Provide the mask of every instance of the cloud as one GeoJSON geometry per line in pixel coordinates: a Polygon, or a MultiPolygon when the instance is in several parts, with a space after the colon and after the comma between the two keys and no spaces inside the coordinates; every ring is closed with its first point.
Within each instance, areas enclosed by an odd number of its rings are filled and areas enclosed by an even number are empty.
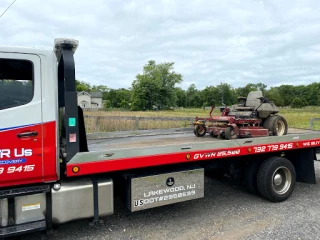
{"type": "MultiPolygon", "coordinates": [[[[0,45],[41,46],[52,48],[54,39],[60,37],[78,38],[80,45],[75,56],[77,78],[95,85],[102,84],[114,88],[129,88],[137,73],[141,72],[144,64],[151,59],[157,62],[174,61],[176,70],[182,74],[184,80],[181,86],[186,89],[193,82],[200,90],[206,86],[222,83],[228,83],[235,87],[243,86],[248,83],[263,82],[269,86],[276,86],[282,84],[307,84],[319,80],[320,46],[320,2],[316,0],[280,1],[274,0],[210,1],[196,0],[187,2],[180,0],[173,1],[169,0],[150,1],[144,0],[110,1],[96,0],[91,1],[77,0],[51,0],[47,1],[35,0],[18,0],[0,20],[1,34],[0,45]]],[[[1,0],[0,13],[10,4],[11,0],[1,0]]]]}

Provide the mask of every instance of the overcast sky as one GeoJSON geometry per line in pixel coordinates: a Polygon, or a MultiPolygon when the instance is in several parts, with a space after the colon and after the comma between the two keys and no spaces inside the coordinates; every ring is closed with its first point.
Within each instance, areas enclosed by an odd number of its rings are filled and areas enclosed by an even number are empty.
{"type": "MultiPolygon", "coordinates": [[[[0,45],[14,45],[35,47],[39,46],[52,48],[54,39],[60,37],[73,38],[80,41],[79,47],[75,55],[77,79],[97,85],[101,84],[113,88],[129,88],[137,73],[141,72],[143,65],[152,59],[158,62],[175,62],[175,70],[183,75],[181,87],[185,89],[193,82],[200,90],[206,86],[228,83],[235,87],[243,86],[248,83],[264,82],[268,87],[283,84],[306,84],[320,80],[320,0],[309,1],[281,0],[209,0],[205,1],[199,0],[190,1],[182,0],[151,0],[147,1],[135,0],[18,0],[0,20],[0,45]]],[[[13,0],[0,0],[0,13],[2,13],[13,0]]]]}

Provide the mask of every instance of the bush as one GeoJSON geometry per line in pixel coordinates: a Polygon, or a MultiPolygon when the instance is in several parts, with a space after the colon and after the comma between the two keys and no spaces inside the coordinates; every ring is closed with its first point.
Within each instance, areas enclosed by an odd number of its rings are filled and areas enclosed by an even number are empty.
{"type": "Polygon", "coordinates": [[[111,103],[110,100],[106,100],[104,104],[104,108],[107,109],[109,109],[111,107],[111,103]]]}
{"type": "Polygon", "coordinates": [[[301,99],[302,98],[296,97],[298,98],[295,98],[292,102],[290,106],[293,108],[301,108],[307,105],[306,101],[301,99]]]}
{"type": "Polygon", "coordinates": [[[120,104],[120,108],[125,109],[129,109],[129,104],[126,100],[122,100],[120,104]]]}

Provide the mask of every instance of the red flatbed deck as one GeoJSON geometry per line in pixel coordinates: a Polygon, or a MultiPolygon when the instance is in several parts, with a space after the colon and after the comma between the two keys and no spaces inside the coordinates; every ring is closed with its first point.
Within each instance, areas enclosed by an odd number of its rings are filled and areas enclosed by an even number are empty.
{"type": "Polygon", "coordinates": [[[320,146],[320,132],[295,129],[290,129],[288,135],[279,137],[274,137],[248,138],[232,140],[225,140],[213,138],[209,135],[202,137],[197,137],[192,133],[179,134],[156,136],[134,137],[130,137],[118,139],[94,140],[89,141],[89,153],[78,153],[67,165],[67,176],[74,176],[94,174],[100,173],[163,165],[204,160],[223,158],[271,152],[276,152],[318,146],[320,146]],[[73,173],[72,168],[76,166],[81,170],[77,173],[73,173]]]}

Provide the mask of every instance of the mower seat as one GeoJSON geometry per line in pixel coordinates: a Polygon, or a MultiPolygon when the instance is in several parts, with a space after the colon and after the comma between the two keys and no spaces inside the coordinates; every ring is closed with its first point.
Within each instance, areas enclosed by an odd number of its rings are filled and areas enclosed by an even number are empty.
{"type": "Polygon", "coordinates": [[[234,110],[235,108],[235,110],[244,111],[252,111],[256,108],[253,107],[241,106],[235,106],[234,110]]]}
{"type": "Polygon", "coordinates": [[[252,111],[256,108],[261,104],[261,100],[258,98],[263,98],[263,95],[261,91],[253,91],[249,93],[247,98],[246,99],[245,106],[234,106],[234,110],[241,111],[252,111]]]}

